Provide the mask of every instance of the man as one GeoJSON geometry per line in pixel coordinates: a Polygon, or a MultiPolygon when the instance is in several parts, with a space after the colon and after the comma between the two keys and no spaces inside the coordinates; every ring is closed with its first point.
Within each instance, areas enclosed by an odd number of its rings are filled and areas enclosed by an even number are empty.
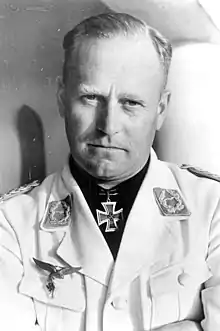
{"type": "MultiPolygon", "coordinates": [[[[64,120],[71,153],[68,163],[62,171],[47,177],[41,185],[28,192],[11,197],[16,191],[5,196],[0,215],[1,246],[0,257],[1,265],[0,292],[1,330],[92,331],[140,331],[149,330],[172,331],[192,331],[196,330],[217,331],[220,326],[220,221],[220,186],[217,178],[193,168],[182,169],[177,166],[160,162],[151,148],[155,133],[161,126],[165,118],[170,93],[165,89],[172,47],[158,32],[132,16],[114,13],[96,16],[82,22],[66,35],[64,41],[65,56],[63,79],[59,82],[58,97],[59,110],[64,120]]],[[[22,187],[23,192],[30,187],[22,187]]]]}

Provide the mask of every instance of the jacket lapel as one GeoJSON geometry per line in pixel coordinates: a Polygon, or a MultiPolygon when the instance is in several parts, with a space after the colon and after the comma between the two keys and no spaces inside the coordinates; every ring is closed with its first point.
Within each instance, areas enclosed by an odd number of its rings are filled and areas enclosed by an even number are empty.
{"type": "MultiPolygon", "coordinates": [[[[179,191],[179,187],[167,165],[157,160],[155,153],[152,150],[151,159],[148,171],[137,196],[127,221],[111,281],[109,289],[109,294],[115,292],[120,286],[125,285],[139,275],[143,268],[149,272],[155,271],[174,261],[181,252],[176,252],[175,246],[176,242],[181,234],[180,231],[179,221],[189,218],[184,215],[163,215],[159,207],[154,194],[154,188],[172,189],[179,191]]],[[[186,202],[184,204],[188,212],[186,202]]]]}
{"type": "MultiPolygon", "coordinates": [[[[24,274],[19,287],[19,292],[42,302],[59,307],[63,307],[77,311],[83,311],[85,307],[85,299],[81,284],[82,280],[80,275],[72,274],[65,275],[63,279],[55,279],[55,287],[54,294],[52,297],[46,287],[50,272],[41,269],[37,267],[33,260],[35,258],[46,263],[49,263],[54,266],[63,267],[69,266],[68,259],[63,258],[60,259],[56,252],[63,242],[68,242],[68,250],[65,252],[71,252],[71,262],[73,267],[79,267],[79,263],[76,252],[72,249],[71,243],[68,239],[70,235],[70,227],[68,222],[65,226],[58,226],[58,222],[48,228],[45,226],[49,211],[49,207],[51,203],[63,200],[70,195],[70,194],[64,186],[60,177],[60,175],[56,175],[50,188],[46,183],[41,187],[39,193],[34,197],[36,205],[34,209],[30,210],[30,215],[26,214],[21,216],[23,219],[25,215],[28,219],[28,225],[32,223],[32,229],[28,231],[28,235],[21,242],[21,249],[23,258],[24,274]],[[32,250],[32,255],[30,258],[30,250],[32,250]]],[[[62,210],[58,209],[58,214],[54,210],[54,219],[59,218],[59,212],[62,217],[62,210]]]]}
{"type": "Polygon", "coordinates": [[[69,172],[69,168],[65,167],[63,174],[63,180],[69,192],[72,192],[73,200],[72,223],[71,222],[70,230],[63,240],[58,249],[57,254],[71,265],[74,263],[73,252],[77,257],[79,263],[82,267],[81,273],[107,286],[114,261],[108,246],[100,230],[97,225],[82,193],[79,187],[69,172]],[[72,250],[69,249],[70,245],[72,246],[72,250]]]}
{"type": "Polygon", "coordinates": [[[25,216],[33,219],[33,226],[36,231],[31,231],[32,237],[29,235],[22,248],[24,263],[24,275],[19,287],[19,291],[24,294],[34,298],[40,301],[78,311],[83,310],[85,305],[84,299],[83,286],[79,283],[83,281],[81,276],[85,275],[107,287],[113,264],[113,258],[107,244],[104,239],[94,219],[79,187],[71,175],[67,165],[63,170],[61,175],[57,174],[50,188],[46,184],[41,190],[35,200],[37,205],[35,214],[32,212],[31,216],[25,216]],[[50,298],[46,285],[49,276],[49,272],[37,268],[32,258],[54,265],[52,266],[81,268],[77,273],[78,275],[73,274],[64,276],[64,279],[55,279],[56,286],[53,298],[50,298]],[[56,205],[56,202],[63,201],[67,201],[68,196],[72,196],[71,222],[62,223],[62,216],[60,220],[60,204],[56,205]],[[55,206],[51,214],[52,222],[48,227],[48,216],[50,213],[50,206],[55,206]],[[30,247],[33,247],[33,242],[35,242],[35,248],[31,259],[30,256],[30,247]],[[38,219],[38,223],[36,225],[36,219],[38,219]]]}

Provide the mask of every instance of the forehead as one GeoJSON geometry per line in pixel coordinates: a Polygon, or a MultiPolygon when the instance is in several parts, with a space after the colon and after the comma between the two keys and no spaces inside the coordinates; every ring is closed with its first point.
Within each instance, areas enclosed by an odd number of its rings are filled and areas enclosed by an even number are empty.
{"type": "Polygon", "coordinates": [[[149,36],[132,36],[130,37],[118,36],[110,39],[88,39],[83,42],[81,42],[77,50],[73,52],[71,59],[69,61],[69,67],[70,77],[73,76],[73,81],[77,84],[83,83],[95,85],[101,85],[102,89],[108,89],[109,85],[114,85],[116,89],[138,90],[144,93],[148,90],[156,89],[160,91],[163,78],[163,70],[157,53],[149,36]]]}

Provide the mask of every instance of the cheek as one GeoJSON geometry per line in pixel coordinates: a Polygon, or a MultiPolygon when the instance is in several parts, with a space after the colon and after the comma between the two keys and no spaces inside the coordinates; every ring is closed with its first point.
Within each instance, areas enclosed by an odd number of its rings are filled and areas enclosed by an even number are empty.
{"type": "Polygon", "coordinates": [[[148,144],[151,140],[151,138],[154,134],[156,127],[156,118],[154,117],[149,117],[147,118],[142,118],[135,122],[130,126],[128,134],[130,139],[131,143],[134,142],[136,145],[139,144],[138,148],[139,147],[140,148],[144,145],[148,144]]]}
{"type": "Polygon", "coordinates": [[[80,111],[80,109],[71,109],[73,110],[69,111],[65,119],[67,133],[73,137],[79,139],[79,138],[83,139],[87,134],[93,130],[95,125],[94,115],[92,112],[86,111],[80,111]]]}
{"type": "Polygon", "coordinates": [[[148,156],[151,147],[153,143],[153,141],[155,134],[155,120],[151,119],[142,119],[142,121],[139,121],[139,125],[133,125],[133,127],[129,132],[129,137],[127,134],[130,153],[130,157],[137,160],[145,160],[148,156]]]}

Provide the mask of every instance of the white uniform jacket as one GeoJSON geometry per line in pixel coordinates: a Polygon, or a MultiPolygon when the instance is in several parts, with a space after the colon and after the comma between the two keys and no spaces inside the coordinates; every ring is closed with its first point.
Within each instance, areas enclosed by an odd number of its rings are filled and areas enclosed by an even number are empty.
{"type": "MultiPolygon", "coordinates": [[[[204,331],[220,331],[220,182],[198,177],[188,171],[177,166],[159,161],[152,151],[149,168],[129,215],[117,258],[115,262],[100,230],[96,223],[79,187],[71,175],[68,166],[64,167],[63,171],[47,177],[42,184],[27,194],[20,194],[1,204],[0,217],[0,330],[5,331],[126,331],[135,331],[152,330],[157,327],[177,321],[188,319],[200,322],[204,331]],[[62,200],[71,194],[72,198],[71,221],[58,225],[52,222],[48,227],[48,209],[52,202],[62,200]],[[33,258],[55,266],[81,268],[70,274],[65,275],[63,279],[54,278],[55,289],[52,297],[46,287],[49,272],[37,267],[33,258]],[[155,187],[157,192],[166,193],[157,199],[155,193],[155,187]],[[174,195],[167,198],[167,191],[174,195]]],[[[59,210],[54,210],[55,219],[59,214],[59,210]]]]}

